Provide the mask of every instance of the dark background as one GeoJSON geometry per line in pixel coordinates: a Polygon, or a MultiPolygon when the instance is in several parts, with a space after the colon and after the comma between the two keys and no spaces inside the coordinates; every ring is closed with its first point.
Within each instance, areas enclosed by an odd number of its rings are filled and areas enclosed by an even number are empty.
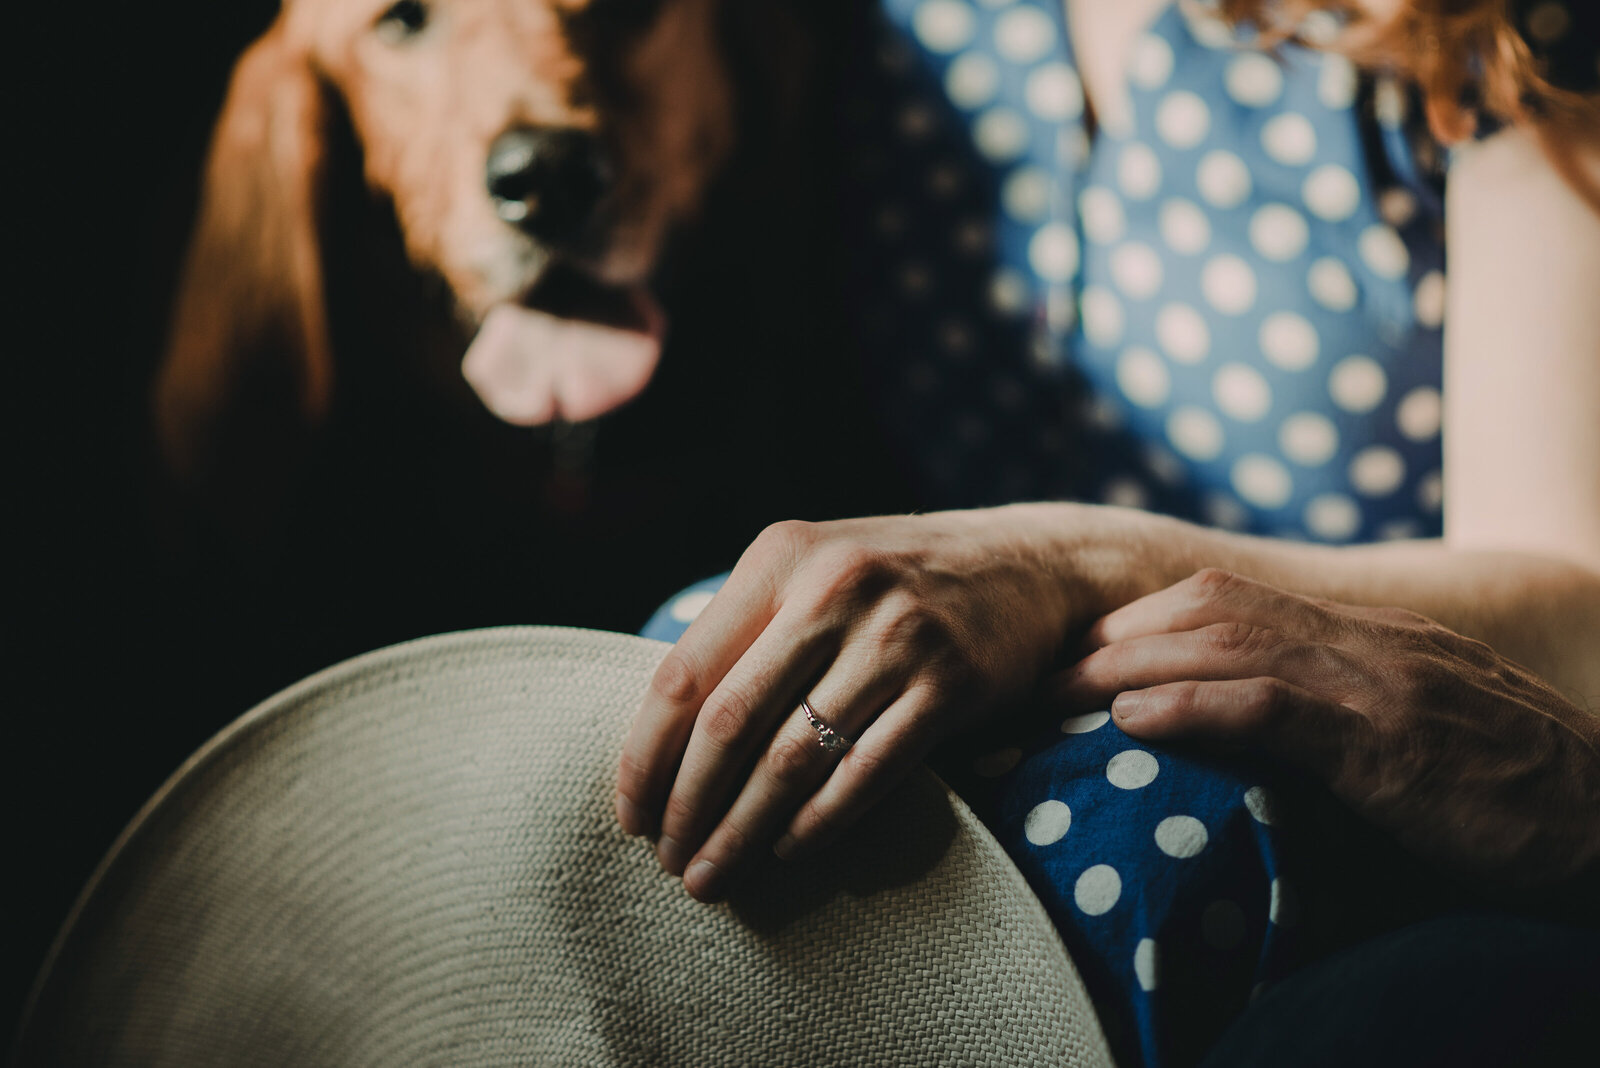
{"type": "MultiPolygon", "coordinates": [[[[143,800],[205,739],[267,695],[317,669],[372,648],[441,631],[521,622],[635,630],[672,590],[729,566],[763,524],[786,517],[820,518],[900,507],[904,495],[876,462],[835,308],[839,247],[828,227],[829,101],[818,93],[783,127],[750,121],[744,154],[711,200],[717,206],[668,261],[660,285],[674,320],[664,365],[646,396],[624,411],[564,436],[501,426],[485,414],[447,418],[417,392],[383,384],[347,390],[275,537],[244,550],[212,531],[172,525],[153,460],[146,401],[196,192],[200,161],[233,59],[273,18],[274,2],[26,5],[11,34],[7,243],[14,262],[7,366],[12,447],[9,677],[4,746],[11,832],[3,1008],[8,1033],[32,975],[80,885],[143,800]]],[[[761,73],[762,56],[737,56],[745,77],[761,73]]],[[[835,4],[813,4],[809,16],[825,22],[835,4]]],[[[382,352],[354,354],[381,371],[382,352]]]]}

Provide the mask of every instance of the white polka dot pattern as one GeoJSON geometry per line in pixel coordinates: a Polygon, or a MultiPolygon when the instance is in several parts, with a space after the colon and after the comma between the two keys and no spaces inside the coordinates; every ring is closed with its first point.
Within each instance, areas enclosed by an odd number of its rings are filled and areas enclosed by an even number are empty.
{"type": "Polygon", "coordinates": [[[1447,294],[1430,163],[1420,154],[1409,169],[1364,154],[1404,143],[1375,131],[1374,114],[1413,141],[1423,118],[1399,83],[1359,71],[1338,54],[1308,50],[1256,51],[1216,20],[1170,7],[1134,39],[1127,53],[1127,120],[1090,140],[1083,89],[1061,9],[1042,0],[881,0],[901,34],[876,53],[905,89],[883,106],[886,138],[859,153],[862,173],[901,170],[915,181],[884,189],[863,233],[900,249],[874,275],[902,295],[905,312],[884,352],[904,351],[903,366],[884,377],[905,391],[934,483],[993,495],[1064,496],[1155,508],[1255,533],[1336,541],[1437,534],[1439,491],[1425,479],[1439,467],[1442,413],[1436,362],[1447,294]],[[1063,378],[1082,385],[1083,396],[1052,405],[1049,395],[1063,378]],[[1051,407],[1071,415],[1062,426],[1037,425],[1051,407]],[[1422,349],[1427,367],[1407,364],[1407,348],[1422,349]],[[959,307],[964,285],[981,299],[959,307]]]}
{"type": "Polygon", "coordinates": [[[1316,134],[1311,122],[1303,115],[1292,112],[1284,112],[1267,121],[1262,128],[1261,139],[1263,149],[1270,158],[1287,166],[1302,166],[1312,161],[1316,151],[1316,134]]]}
{"type": "Polygon", "coordinates": [[[1352,173],[1340,164],[1329,163],[1315,168],[1307,177],[1302,186],[1302,197],[1310,212],[1325,220],[1335,222],[1349,218],[1360,204],[1360,186],[1352,173]]]}
{"type": "Polygon", "coordinates": [[[1210,110],[1198,95],[1188,90],[1177,90],[1166,95],[1157,109],[1155,118],[1158,135],[1165,144],[1175,149],[1189,149],[1201,143],[1208,133],[1210,124],[1210,110]]]}
{"type": "Polygon", "coordinates": [[[1195,363],[1205,359],[1210,347],[1210,334],[1204,318],[1192,307],[1180,304],[1168,304],[1158,312],[1155,325],[1157,337],[1162,348],[1173,360],[1182,363],[1195,363]]]}
{"type": "Polygon", "coordinates": [[[1161,180],[1161,165],[1154,151],[1144,144],[1134,143],[1123,147],[1117,173],[1119,187],[1126,196],[1135,200],[1145,200],[1155,195],[1159,191],[1161,180]]]}
{"type": "Polygon", "coordinates": [[[918,38],[925,47],[932,51],[942,53],[954,52],[968,43],[972,38],[975,26],[975,18],[969,5],[959,0],[924,0],[913,15],[913,26],[918,38]]]}
{"type": "Polygon", "coordinates": [[[994,34],[995,45],[1000,55],[1013,63],[1024,64],[1035,62],[1051,52],[1056,44],[1056,25],[1044,12],[1036,8],[1019,6],[1002,15],[996,23],[994,34]]]}
{"type": "Polygon", "coordinates": [[[1069,806],[1058,800],[1047,800],[1034,807],[1026,817],[1024,833],[1029,842],[1037,846],[1046,846],[1054,844],[1067,834],[1071,826],[1072,816],[1069,806]]]}
{"type": "Polygon", "coordinates": [[[1329,393],[1336,406],[1353,413],[1364,413],[1377,407],[1387,391],[1387,377],[1380,364],[1366,355],[1352,355],[1342,360],[1333,367],[1329,380],[1329,393]]]}
{"type": "Polygon", "coordinates": [[[1228,65],[1225,81],[1226,91],[1233,100],[1241,105],[1254,108],[1264,108],[1275,102],[1282,93],[1283,78],[1277,62],[1271,56],[1257,52],[1246,52],[1233,59],[1228,65]]]}
{"type": "Polygon", "coordinates": [[[1214,207],[1221,209],[1233,208],[1242,203],[1250,194],[1252,186],[1248,168],[1238,156],[1229,151],[1218,149],[1207,153],[1201,159],[1197,170],[1196,179],[1201,196],[1214,207]]]}
{"type": "Polygon", "coordinates": [[[1312,467],[1326,463],[1337,454],[1340,436],[1334,423],[1320,412],[1302,411],[1289,416],[1282,423],[1279,433],[1280,449],[1287,458],[1303,466],[1312,467]]]}
{"type": "Polygon", "coordinates": [[[1108,188],[1101,186],[1089,186],[1080,194],[1079,207],[1085,234],[1089,240],[1101,244],[1110,244],[1119,240],[1125,232],[1126,222],[1121,200],[1108,188]]]}
{"type": "Polygon", "coordinates": [[[1165,362],[1154,351],[1141,347],[1131,347],[1124,350],[1118,362],[1117,381],[1124,395],[1133,403],[1146,408],[1156,408],[1164,404],[1170,394],[1171,378],[1165,362]]]}
{"type": "Polygon", "coordinates": [[[1180,453],[1196,461],[1206,461],[1214,459],[1220,455],[1224,446],[1224,432],[1220,423],[1210,411],[1195,407],[1184,407],[1173,411],[1166,424],[1167,437],[1180,453]]]}
{"type": "Polygon", "coordinates": [[[1236,461],[1231,471],[1231,485],[1243,500],[1261,509],[1277,509],[1287,503],[1293,491],[1292,477],[1282,463],[1270,456],[1262,454],[1246,454],[1236,461]]]}
{"type": "Polygon", "coordinates": [[[1085,289],[1081,301],[1081,310],[1084,332],[1092,343],[1105,347],[1114,346],[1121,339],[1124,329],[1124,315],[1121,303],[1109,288],[1101,286],[1090,286],[1085,289]]]}
{"type": "Polygon", "coordinates": [[[1175,252],[1186,255],[1195,255],[1204,251],[1211,238],[1210,224],[1202,211],[1191,201],[1175,198],[1164,201],[1160,209],[1159,228],[1163,241],[1175,252]]]}
{"type": "Polygon", "coordinates": [[[1219,409],[1233,419],[1243,422],[1254,422],[1264,417],[1270,409],[1272,402],[1271,389],[1263,376],[1250,365],[1239,363],[1228,363],[1220,367],[1213,378],[1213,395],[1219,409]]]}
{"type": "Polygon", "coordinates": [[[1314,262],[1308,274],[1307,287],[1312,297],[1324,307],[1337,312],[1349,311],[1355,306],[1358,296],[1355,282],[1347,268],[1339,260],[1325,257],[1314,262]]]}
{"type": "Polygon", "coordinates": [[[1026,147],[1029,135],[1026,122],[1020,114],[1014,110],[1003,106],[996,106],[981,114],[974,127],[974,139],[981,152],[994,162],[1006,162],[1019,156],[1026,147]]]}
{"type": "Polygon", "coordinates": [[[1161,88],[1171,76],[1174,64],[1173,52],[1166,40],[1156,34],[1144,34],[1136,42],[1129,62],[1129,78],[1135,85],[1147,90],[1155,90],[1161,88]]]}
{"type": "Polygon", "coordinates": [[[1025,90],[1025,98],[1031,112],[1040,119],[1053,122],[1063,122],[1075,119],[1081,115],[1084,102],[1082,86],[1075,72],[1065,64],[1053,63],[1036,68],[1028,77],[1025,90]]]}
{"type": "Polygon", "coordinates": [[[1150,938],[1143,938],[1138,943],[1135,952],[1133,964],[1136,979],[1141,990],[1147,993],[1156,990],[1159,985],[1159,953],[1158,944],[1150,938]]]}
{"type": "Polygon", "coordinates": [[[1248,812],[1257,821],[1266,825],[1273,825],[1279,823],[1277,799],[1266,788],[1255,786],[1248,789],[1242,797],[1248,812]]]}
{"type": "Polygon", "coordinates": [[[1153,249],[1144,244],[1130,242],[1120,246],[1111,254],[1110,267],[1113,280],[1119,289],[1130,297],[1145,299],[1153,297],[1161,287],[1163,275],[1161,259],[1153,249]]]}
{"type": "Polygon", "coordinates": [[[1119,753],[1108,762],[1105,775],[1112,785],[1124,790],[1134,790],[1148,785],[1155,780],[1159,771],[1159,765],[1156,757],[1146,751],[1130,749],[1119,753]]]}
{"type": "Polygon", "coordinates": [[[1097,730],[1109,721],[1110,715],[1108,711],[1098,711],[1066,718],[1062,723],[1060,729],[1063,734],[1083,734],[1097,730]]]}
{"type": "Polygon", "coordinates": [[[1028,255],[1029,262],[1039,277],[1051,282],[1067,282],[1077,270],[1079,252],[1076,235],[1062,223],[1052,223],[1040,228],[1035,234],[1029,246],[1028,255]]]}
{"type": "Polygon", "coordinates": [[[1155,842],[1161,852],[1176,859],[1187,859],[1198,855],[1206,847],[1208,835],[1203,823],[1191,816],[1179,815],[1165,818],[1157,826],[1154,833],[1155,842]]]}
{"type": "Polygon", "coordinates": [[[1229,253],[1212,258],[1206,265],[1201,276],[1201,287],[1208,303],[1218,312],[1232,316],[1242,315],[1254,304],[1257,288],[1255,273],[1243,258],[1229,253]]]}
{"type": "Polygon", "coordinates": [[[1320,341],[1315,329],[1305,317],[1293,311],[1280,311],[1268,315],[1262,322],[1258,337],[1262,353],[1271,364],[1285,371],[1303,371],[1314,364],[1320,352],[1320,341]]]}
{"type": "Polygon", "coordinates": [[[945,90],[950,99],[959,106],[968,109],[975,109],[992,101],[1000,85],[1000,74],[998,66],[989,55],[978,52],[969,52],[961,55],[952,63],[945,76],[945,90]]]}
{"type": "Polygon", "coordinates": [[[1111,865],[1099,864],[1085,870],[1075,884],[1074,899],[1079,909],[1089,916],[1098,916],[1110,911],[1116,904],[1121,895],[1122,885],[1119,873],[1111,865]]]}
{"type": "Polygon", "coordinates": [[[1282,204],[1269,204],[1259,208],[1250,220],[1250,240],[1257,253],[1266,259],[1281,262],[1291,260],[1299,256],[1308,245],[1309,231],[1304,218],[1294,209],[1282,204]]]}

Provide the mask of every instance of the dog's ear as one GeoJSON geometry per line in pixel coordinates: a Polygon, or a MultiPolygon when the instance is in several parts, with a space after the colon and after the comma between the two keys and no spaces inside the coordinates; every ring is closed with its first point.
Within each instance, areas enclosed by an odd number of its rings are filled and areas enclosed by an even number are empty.
{"type": "Polygon", "coordinates": [[[307,53],[289,43],[283,16],[242,55],[235,68],[206,162],[199,213],[181,276],[167,349],[155,386],[156,431],[170,473],[187,484],[231,483],[279,470],[326,412],[332,387],[332,367],[319,233],[331,108],[327,90],[313,70],[307,53]]]}

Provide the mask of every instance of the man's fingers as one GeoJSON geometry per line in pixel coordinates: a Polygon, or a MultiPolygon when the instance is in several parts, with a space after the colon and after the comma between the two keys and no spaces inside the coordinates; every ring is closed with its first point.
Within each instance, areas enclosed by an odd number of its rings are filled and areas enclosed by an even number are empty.
{"type": "Polygon", "coordinates": [[[1178,631],[1192,631],[1215,623],[1236,622],[1290,630],[1309,638],[1325,635],[1334,628],[1334,618],[1322,604],[1224,570],[1208,567],[1173,585],[1135,600],[1103,617],[1092,626],[1085,637],[1085,646],[1094,648],[1142,636],[1178,631]]]}
{"type": "MultiPolygon", "coordinates": [[[[749,861],[763,853],[787,826],[796,809],[811,796],[841,761],[840,751],[824,746],[821,734],[797,707],[780,725],[730,808],[683,871],[688,892],[702,900],[716,900],[749,861]]],[[[854,669],[837,662],[806,698],[820,722],[847,740],[864,730],[895,694],[897,677],[874,670],[875,665],[863,662],[854,669]]]]}
{"type": "Polygon", "coordinates": [[[904,693],[877,718],[858,739],[820,789],[794,815],[775,850],[786,859],[794,859],[821,848],[841,834],[906,777],[927,754],[933,743],[930,714],[940,701],[932,687],[918,687],[904,693]]]}
{"type": "Polygon", "coordinates": [[[1181,741],[1219,743],[1271,754],[1298,766],[1328,784],[1338,776],[1349,751],[1366,743],[1367,720],[1355,711],[1275,677],[1254,677],[1239,679],[1173,682],[1120,694],[1110,708],[1116,724],[1130,736],[1149,741],[1181,741]]]}
{"type": "Polygon", "coordinates": [[[665,869],[679,875],[728,806],[729,798],[757,755],[769,744],[783,719],[796,707],[803,690],[834,652],[836,640],[790,604],[784,606],[709,694],[696,715],[662,811],[657,852],[665,869]]]}
{"type": "Polygon", "coordinates": [[[705,701],[772,620],[778,609],[779,594],[770,575],[761,569],[747,566],[734,572],[659,665],[624,742],[620,764],[616,810],[619,821],[628,834],[653,835],[659,831],[661,811],[696,718],[705,701]]]}
{"type": "Polygon", "coordinates": [[[1343,693],[1355,671],[1338,648],[1321,642],[1301,640],[1274,628],[1236,622],[1220,622],[1177,633],[1157,633],[1120,640],[1096,649],[1052,683],[1057,697],[1075,707],[1104,707],[1104,702],[1121,693],[1181,681],[1214,681],[1272,676],[1318,693],[1343,693]]]}

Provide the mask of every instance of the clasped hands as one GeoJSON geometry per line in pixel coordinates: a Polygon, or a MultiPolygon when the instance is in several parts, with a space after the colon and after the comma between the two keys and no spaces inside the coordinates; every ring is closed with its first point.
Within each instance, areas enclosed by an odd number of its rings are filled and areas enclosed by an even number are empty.
{"type": "Polygon", "coordinates": [[[715,901],[768,848],[791,860],[827,844],[908,774],[939,743],[1031,697],[1059,702],[1065,710],[1106,707],[1126,734],[1154,742],[1253,750],[1297,767],[1416,854],[1458,870],[1523,887],[1555,882],[1600,861],[1600,734],[1596,721],[1532,674],[1488,648],[1411,612],[1337,604],[1292,593],[1209,568],[1110,610],[1091,561],[1108,562],[1067,537],[1048,506],[776,525],[751,544],[721,590],[662,661],[624,744],[615,806],[624,830],[655,838],[660,861],[698,900],[715,901]],[[817,730],[797,711],[802,699],[852,744],[842,755],[819,744],[817,730]]]}

